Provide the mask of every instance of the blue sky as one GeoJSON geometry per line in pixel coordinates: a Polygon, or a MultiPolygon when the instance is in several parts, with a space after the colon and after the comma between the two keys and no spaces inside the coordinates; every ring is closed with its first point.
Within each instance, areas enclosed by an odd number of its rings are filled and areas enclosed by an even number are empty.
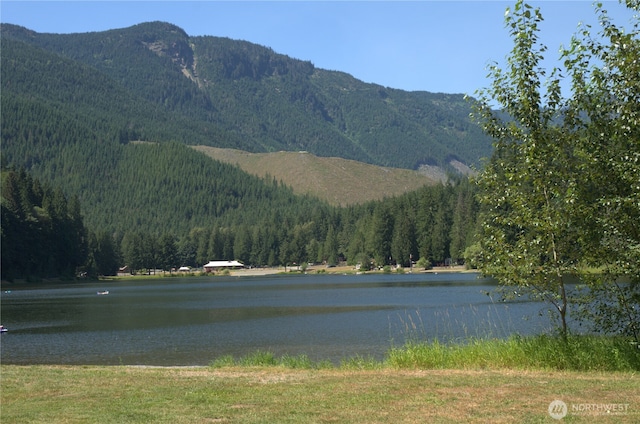
{"type": "MultiPolygon", "coordinates": [[[[0,21],[17,24],[39,32],[65,33],[99,31],[130,26],[142,22],[160,20],[178,25],[190,35],[212,35],[244,40],[270,47],[277,52],[298,59],[311,61],[316,67],[346,72],[363,81],[411,91],[422,90],[437,92],[473,94],[477,89],[489,86],[486,68],[490,61],[503,62],[512,45],[504,25],[504,11],[515,1],[277,1],[56,1],[4,1],[0,2],[0,21]]],[[[580,21],[596,23],[592,1],[539,1],[530,3],[540,7],[545,20],[541,25],[541,38],[549,48],[547,57],[556,57],[560,44],[568,44],[580,21]]],[[[618,25],[628,26],[631,13],[614,1],[604,1],[605,7],[618,25]]]]}

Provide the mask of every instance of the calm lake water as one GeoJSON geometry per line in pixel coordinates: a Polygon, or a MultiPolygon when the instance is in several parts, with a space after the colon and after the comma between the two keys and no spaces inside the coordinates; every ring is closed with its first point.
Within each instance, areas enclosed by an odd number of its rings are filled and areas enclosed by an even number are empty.
{"type": "Polygon", "coordinates": [[[503,303],[498,301],[493,280],[479,278],[474,274],[434,274],[366,275],[302,275],[298,276],[166,278],[99,283],[11,288],[0,295],[2,324],[10,330],[0,336],[1,361],[5,364],[206,365],[219,356],[229,354],[238,357],[257,350],[268,350],[277,354],[305,354],[314,360],[329,360],[335,362],[358,355],[382,359],[390,347],[403,345],[408,339],[464,340],[469,337],[506,337],[512,333],[527,334],[546,332],[549,326],[548,317],[538,315],[543,305],[532,302],[503,303]],[[100,290],[109,290],[110,295],[96,295],[100,290]]]}

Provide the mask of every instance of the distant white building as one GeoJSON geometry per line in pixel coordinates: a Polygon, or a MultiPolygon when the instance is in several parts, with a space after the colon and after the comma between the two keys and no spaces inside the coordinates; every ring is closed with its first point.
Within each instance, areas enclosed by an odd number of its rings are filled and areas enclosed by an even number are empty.
{"type": "Polygon", "coordinates": [[[244,268],[244,264],[238,261],[211,261],[203,266],[205,272],[210,273],[208,272],[213,272],[218,270],[244,268]]]}

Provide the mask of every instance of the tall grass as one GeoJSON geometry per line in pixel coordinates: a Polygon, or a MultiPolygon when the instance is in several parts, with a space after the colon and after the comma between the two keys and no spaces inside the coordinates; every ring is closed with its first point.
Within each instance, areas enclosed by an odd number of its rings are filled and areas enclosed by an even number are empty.
{"type": "Polygon", "coordinates": [[[391,367],[403,369],[468,369],[472,368],[489,369],[533,369],[587,371],[640,371],[640,350],[626,339],[597,336],[570,336],[566,341],[556,336],[541,335],[528,337],[514,336],[508,339],[473,339],[464,344],[442,343],[438,341],[418,343],[409,341],[404,347],[390,349],[386,363],[391,367]]]}
{"type": "Polygon", "coordinates": [[[486,312],[480,313],[477,307],[470,305],[469,309],[438,311],[434,320],[429,320],[435,327],[428,332],[419,311],[407,314],[399,319],[406,341],[403,346],[391,348],[387,355],[386,365],[396,368],[442,369],[531,369],[589,371],[640,371],[640,348],[627,338],[597,335],[573,335],[565,339],[557,335],[542,335],[522,337],[518,335],[505,336],[514,332],[512,323],[501,318],[496,306],[489,307],[486,312]],[[459,321],[453,317],[459,314],[467,314],[473,318],[459,321]],[[475,322],[475,329],[470,331],[465,322],[475,322]]]}
{"type": "MultiPolygon", "coordinates": [[[[355,370],[374,370],[386,368],[403,369],[513,369],[587,371],[640,371],[640,349],[626,339],[601,336],[570,336],[566,341],[558,336],[541,335],[528,337],[514,336],[508,339],[485,339],[473,338],[464,343],[434,341],[430,342],[409,341],[404,346],[391,348],[382,362],[372,357],[359,355],[342,360],[338,367],[342,369],[355,370]]],[[[238,366],[249,367],[255,366],[260,367],[278,366],[293,369],[324,369],[336,367],[329,361],[314,362],[306,355],[276,357],[273,353],[266,351],[257,351],[236,359],[228,355],[214,360],[210,365],[217,368],[238,366]]]]}
{"type": "MultiPolygon", "coordinates": [[[[515,334],[505,339],[506,334],[513,334],[512,323],[501,318],[497,308],[491,307],[481,313],[477,307],[470,305],[469,309],[465,308],[435,312],[435,320],[426,320],[436,327],[428,330],[419,310],[411,313],[407,312],[389,324],[391,335],[399,333],[404,335],[404,343],[396,347],[393,343],[384,360],[359,355],[341,360],[338,368],[352,370],[375,370],[384,368],[407,369],[512,369],[590,371],[640,371],[640,347],[627,338],[597,335],[571,335],[566,340],[557,335],[520,336],[515,334]],[[472,319],[456,319],[457,315],[471,315],[472,319]],[[474,330],[469,330],[466,322],[474,322],[474,330]]],[[[211,363],[212,367],[245,366],[275,366],[304,369],[335,368],[334,364],[329,361],[315,363],[306,355],[276,357],[273,353],[266,351],[257,351],[236,359],[230,356],[222,356],[211,363]]]]}
{"type": "Polygon", "coordinates": [[[413,311],[405,311],[403,315],[398,314],[395,319],[389,322],[390,337],[393,339],[397,334],[401,334],[406,342],[410,344],[435,339],[449,343],[465,343],[469,340],[478,339],[482,340],[489,339],[502,339],[515,332],[515,327],[510,315],[502,316],[497,305],[493,304],[483,311],[475,305],[471,305],[459,307],[453,307],[443,310],[437,310],[433,312],[433,316],[423,319],[423,311],[419,310],[413,311]]]}

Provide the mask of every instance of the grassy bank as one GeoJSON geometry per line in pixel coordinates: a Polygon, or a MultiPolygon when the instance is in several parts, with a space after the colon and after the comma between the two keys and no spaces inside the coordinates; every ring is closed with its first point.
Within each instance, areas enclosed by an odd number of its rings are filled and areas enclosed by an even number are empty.
{"type": "MultiPolygon", "coordinates": [[[[640,349],[628,339],[607,337],[587,336],[574,336],[565,341],[558,337],[542,335],[531,337],[512,337],[506,340],[500,339],[472,339],[463,344],[434,342],[426,343],[411,342],[402,347],[391,349],[383,363],[373,358],[360,356],[344,359],[340,365],[341,369],[353,370],[406,369],[486,369],[499,370],[510,369],[548,371],[640,372],[640,349]]],[[[215,368],[258,366],[276,366],[293,369],[327,369],[335,367],[329,362],[313,362],[306,355],[276,357],[273,353],[266,351],[258,351],[239,358],[224,356],[216,359],[210,365],[215,368]]]]}
{"type": "Polygon", "coordinates": [[[346,360],[338,367],[327,362],[315,363],[304,355],[276,357],[271,352],[255,352],[240,358],[221,357],[207,367],[164,368],[123,366],[109,367],[83,366],[1,366],[0,421],[4,423],[184,423],[237,422],[249,423],[324,422],[356,423],[397,422],[554,422],[548,412],[550,402],[561,399],[569,408],[565,422],[640,422],[640,382],[637,347],[621,340],[589,337],[571,338],[567,344],[558,339],[543,336],[523,339],[473,341],[465,345],[415,344],[391,350],[385,362],[359,357],[346,360]]]}
{"type": "Polygon", "coordinates": [[[640,371],[640,349],[628,339],[592,336],[571,336],[565,341],[558,337],[542,335],[531,337],[513,337],[506,339],[472,340],[464,344],[418,343],[410,343],[403,347],[390,350],[388,364],[396,368],[445,369],[449,368],[476,369],[505,369],[560,370],[585,371],[640,371]]]}

